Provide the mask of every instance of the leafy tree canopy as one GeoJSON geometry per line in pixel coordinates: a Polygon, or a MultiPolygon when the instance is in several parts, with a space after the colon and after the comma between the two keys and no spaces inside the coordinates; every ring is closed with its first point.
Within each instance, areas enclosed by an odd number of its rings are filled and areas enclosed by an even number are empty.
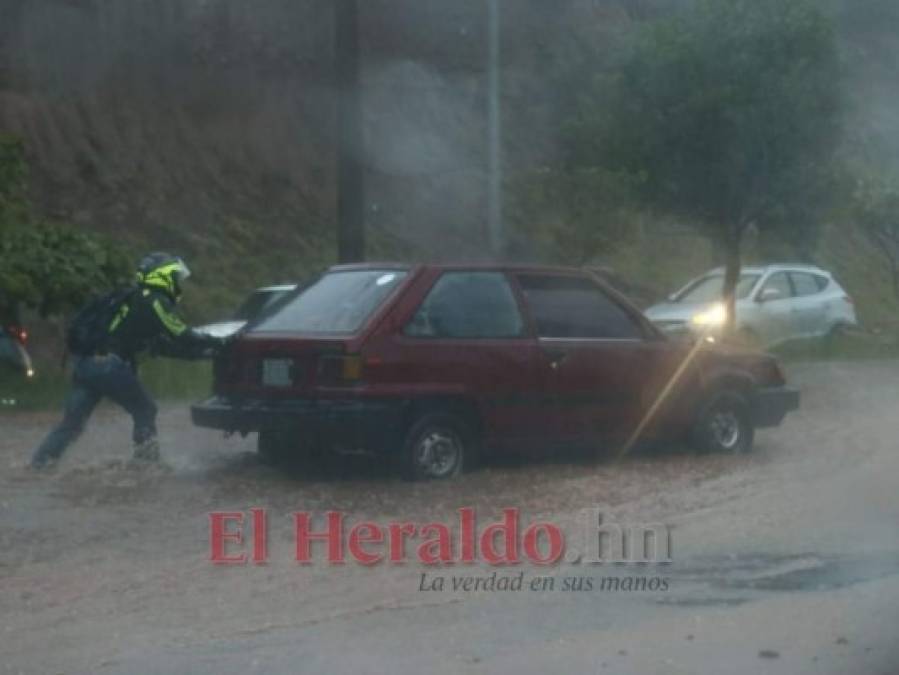
{"type": "Polygon", "coordinates": [[[761,226],[788,223],[798,209],[810,206],[810,188],[823,188],[821,167],[833,153],[840,138],[842,97],[838,53],[831,23],[812,0],[699,0],[686,11],[653,23],[641,31],[619,69],[599,79],[586,96],[573,128],[572,160],[575,165],[599,163],[645,176],[640,197],[706,224],[716,233],[756,221],[761,226]]]}
{"type": "Polygon", "coordinates": [[[697,0],[682,11],[638,28],[624,58],[614,68],[599,73],[584,93],[577,114],[569,126],[569,164],[573,171],[593,166],[638,177],[636,195],[640,202],[695,224],[725,246],[728,253],[728,294],[738,275],[740,238],[750,224],[794,238],[797,230],[810,231],[818,221],[832,191],[832,160],[841,137],[843,95],[838,50],[832,23],[813,0],[697,0]]]}

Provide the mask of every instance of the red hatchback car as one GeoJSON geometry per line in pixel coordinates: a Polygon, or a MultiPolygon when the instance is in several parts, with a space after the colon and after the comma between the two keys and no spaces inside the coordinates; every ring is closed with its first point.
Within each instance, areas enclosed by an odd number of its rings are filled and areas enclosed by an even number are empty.
{"type": "Polygon", "coordinates": [[[571,444],[602,443],[615,450],[637,437],[691,438],[702,450],[744,452],[751,448],[755,428],[774,426],[799,405],[799,392],[786,387],[781,369],[770,355],[709,344],[693,345],[665,338],[632,304],[589,272],[574,269],[515,266],[360,264],[333,267],[314,284],[282,300],[273,311],[251,323],[215,362],[214,397],[191,408],[195,425],[240,433],[259,432],[259,452],[272,461],[312,452],[364,450],[389,456],[409,479],[445,478],[455,475],[483,449],[499,452],[545,450],[571,444]]]}

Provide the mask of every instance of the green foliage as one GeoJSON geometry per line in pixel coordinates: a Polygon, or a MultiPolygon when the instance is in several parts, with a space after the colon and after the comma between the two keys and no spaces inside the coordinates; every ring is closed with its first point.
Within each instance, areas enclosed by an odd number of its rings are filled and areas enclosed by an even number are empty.
{"type": "Polygon", "coordinates": [[[642,28],[617,70],[599,76],[585,94],[578,116],[571,126],[571,159],[574,167],[597,166],[641,176],[639,196],[644,203],[692,221],[721,242],[733,242],[750,223],[762,229],[813,226],[830,190],[830,160],[840,139],[842,94],[836,43],[831,23],[812,0],[700,0],[682,12],[642,28]]]}
{"type": "Polygon", "coordinates": [[[826,338],[813,338],[792,340],[781,344],[770,350],[783,361],[792,362],[838,360],[872,360],[895,359],[899,356],[899,341],[890,336],[872,336],[859,333],[834,336],[826,338]]]}
{"type": "Polygon", "coordinates": [[[841,140],[844,98],[837,42],[832,21],[814,0],[696,0],[675,14],[644,24],[636,31],[622,59],[614,67],[598,72],[585,90],[574,119],[568,124],[568,174],[592,170],[633,177],[634,197],[641,206],[692,223],[721,246],[727,258],[723,295],[731,325],[735,316],[733,291],[738,280],[742,237],[751,225],[766,234],[775,233],[806,250],[836,191],[835,157],[841,140]]]}
{"type": "Polygon", "coordinates": [[[130,270],[126,257],[117,247],[94,236],[79,232],[63,225],[44,222],[35,218],[30,211],[26,191],[27,168],[21,140],[0,136],[0,315],[15,317],[20,306],[34,307],[44,315],[57,314],[80,304],[91,294],[121,282],[128,277],[130,270]]]}
{"type": "Polygon", "coordinates": [[[27,214],[27,201],[25,193],[27,173],[27,168],[24,159],[24,148],[20,139],[6,135],[0,135],[0,228],[3,228],[6,223],[25,218],[27,214]]]}
{"type": "Polygon", "coordinates": [[[140,369],[141,380],[153,396],[160,399],[181,401],[198,400],[208,396],[212,388],[212,365],[210,361],[188,361],[161,358],[157,359],[148,359],[141,364],[140,369]]]}
{"type": "Polygon", "coordinates": [[[899,300],[899,177],[886,173],[869,173],[858,179],[852,202],[852,215],[862,231],[883,255],[889,267],[894,296],[899,300]]]}
{"type": "Polygon", "coordinates": [[[634,177],[622,172],[617,173],[597,167],[546,167],[519,178],[511,211],[519,232],[525,235],[552,259],[572,265],[584,265],[601,253],[605,255],[619,248],[632,237],[634,220],[639,216],[628,207],[630,195],[636,183],[634,177]]]}
{"type": "Polygon", "coordinates": [[[37,309],[43,315],[54,315],[79,305],[89,296],[126,280],[130,269],[127,259],[113,246],[94,237],[61,225],[31,222],[24,225],[7,228],[0,244],[0,292],[14,303],[37,309]]]}
{"type": "Polygon", "coordinates": [[[638,218],[668,218],[692,224],[727,252],[731,269],[738,265],[741,237],[751,225],[759,230],[767,242],[783,242],[801,256],[810,255],[816,244],[818,228],[838,192],[839,176],[835,154],[842,138],[844,98],[839,55],[832,21],[814,0],[699,0],[640,24],[617,42],[618,56],[592,45],[569,65],[572,77],[559,76],[580,93],[563,128],[566,142],[563,161],[516,181],[510,212],[520,229],[557,259],[579,263],[615,250],[628,241],[638,218]]]}
{"type": "MultiPolygon", "coordinates": [[[[167,401],[181,401],[198,400],[209,395],[212,385],[212,370],[210,361],[178,361],[167,359],[149,359],[140,366],[141,379],[154,398],[167,401]]],[[[57,409],[62,406],[69,388],[68,378],[60,377],[59,369],[46,363],[45,367],[37,366],[35,378],[25,378],[19,371],[6,368],[0,361],[0,399],[14,400],[16,405],[5,407],[0,404],[0,413],[27,410],[57,409]]]]}

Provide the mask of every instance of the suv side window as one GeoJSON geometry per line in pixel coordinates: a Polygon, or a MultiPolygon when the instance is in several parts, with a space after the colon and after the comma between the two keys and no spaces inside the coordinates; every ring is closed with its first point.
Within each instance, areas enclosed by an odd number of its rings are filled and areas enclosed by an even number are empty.
{"type": "Polygon", "coordinates": [[[524,323],[514,294],[504,274],[496,272],[446,272],[437,281],[404,331],[406,335],[414,337],[447,338],[508,338],[519,337],[524,334],[524,323]]]}
{"type": "Polygon", "coordinates": [[[807,296],[816,294],[820,292],[821,288],[814,275],[806,273],[791,272],[790,275],[797,296],[807,296]]]}
{"type": "Polygon", "coordinates": [[[777,272],[769,277],[762,288],[761,293],[762,293],[766,290],[774,288],[780,291],[782,299],[790,298],[793,294],[792,287],[786,272],[777,272]]]}
{"type": "Polygon", "coordinates": [[[642,339],[645,335],[640,325],[627,311],[604,293],[602,289],[588,279],[579,277],[536,275],[520,275],[518,279],[536,323],[539,337],[555,338],[642,339]]]}

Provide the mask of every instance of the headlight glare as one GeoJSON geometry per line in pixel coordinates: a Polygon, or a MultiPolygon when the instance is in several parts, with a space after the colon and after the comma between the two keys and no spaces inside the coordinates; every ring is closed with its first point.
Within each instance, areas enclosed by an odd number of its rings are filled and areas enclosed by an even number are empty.
{"type": "Polygon", "coordinates": [[[714,327],[721,326],[727,321],[727,311],[723,304],[718,304],[707,310],[693,316],[691,320],[694,325],[706,327],[714,327]]]}

